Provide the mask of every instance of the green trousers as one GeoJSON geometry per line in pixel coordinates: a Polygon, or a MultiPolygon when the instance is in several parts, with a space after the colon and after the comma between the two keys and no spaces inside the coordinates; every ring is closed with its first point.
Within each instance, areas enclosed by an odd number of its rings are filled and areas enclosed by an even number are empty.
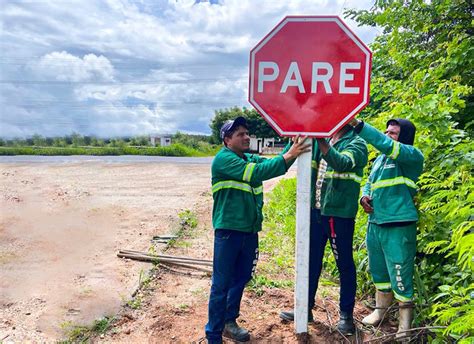
{"type": "Polygon", "coordinates": [[[383,227],[369,222],[367,233],[367,245],[369,260],[369,268],[376,288],[381,291],[388,291],[392,290],[396,300],[403,302],[410,302],[413,298],[413,282],[414,260],[416,249],[416,222],[406,226],[392,227],[383,227]]]}

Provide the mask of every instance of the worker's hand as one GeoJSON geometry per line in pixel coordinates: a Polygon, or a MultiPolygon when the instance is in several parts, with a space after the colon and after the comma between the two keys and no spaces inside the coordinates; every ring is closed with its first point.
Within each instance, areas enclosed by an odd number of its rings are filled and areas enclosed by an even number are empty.
{"type": "Polygon", "coordinates": [[[353,118],[348,124],[352,126],[353,127],[357,126],[360,122],[357,118],[353,118]]]}
{"type": "Polygon", "coordinates": [[[298,134],[296,137],[292,138],[293,143],[290,149],[283,156],[286,162],[292,161],[302,154],[310,151],[311,144],[310,142],[306,143],[305,142],[307,138],[307,136],[300,137],[298,134]]]}
{"type": "Polygon", "coordinates": [[[363,196],[360,201],[360,203],[363,208],[365,212],[369,214],[373,212],[374,209],[373,208],[371,204],[372,200],[372,198],[368,196],[363,196]]]}

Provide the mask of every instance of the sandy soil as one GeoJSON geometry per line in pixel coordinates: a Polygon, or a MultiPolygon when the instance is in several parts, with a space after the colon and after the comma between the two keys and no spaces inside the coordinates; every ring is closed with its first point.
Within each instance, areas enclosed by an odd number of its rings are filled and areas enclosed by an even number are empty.
{"type": "Polygon", "coordinates": [[[152,235],[169,233],[180,211],[191,208],[209,193],[210,173],[208,165],[188,164],[142,164],[124,165],[100,163],[84,163],[80,164],[0,164],[0,340],[11,341],[53,341],[62,336],[62,326],[69,322],[76,324],[86,324],[104,315],[116,313],[137,287],[140,269],[149,269],[149,264],[119,259],[115,256],[119,249],[126,248],[145,250],[149,248],[152,235]]]}

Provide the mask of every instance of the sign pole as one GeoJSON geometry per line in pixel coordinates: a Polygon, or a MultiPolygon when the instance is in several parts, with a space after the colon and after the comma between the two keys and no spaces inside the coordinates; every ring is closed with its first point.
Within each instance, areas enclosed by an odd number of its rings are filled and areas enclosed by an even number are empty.
{"type": "Polygon", "coordinates": [[[313,139],[308,139],[305,141],[311,143],[311,148],[310,152],[304,153],[297,158],[297,192],[296,215],[296,280],[294,298],[294,308],[295,331],[297,334],[302,333],[307,333],[308,329],[308,295],[309,273],[309,245],[310,223],[311,175],[311,167],[313,139]]]}

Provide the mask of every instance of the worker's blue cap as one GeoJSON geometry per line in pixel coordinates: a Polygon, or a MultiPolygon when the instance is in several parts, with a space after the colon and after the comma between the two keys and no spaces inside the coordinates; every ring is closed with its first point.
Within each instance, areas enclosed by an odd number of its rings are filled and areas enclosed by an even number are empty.
{"type": "Polygon", "coordinates": [[[231,131],[239,126],[243,126],[246,128],[248,128],[246,119],[243,117],[238,117],[235,119],[226,121],[222,126],[220,130],[220,136],[223,141],[225,139],[224,138],[229,131],[231,131]]]}

